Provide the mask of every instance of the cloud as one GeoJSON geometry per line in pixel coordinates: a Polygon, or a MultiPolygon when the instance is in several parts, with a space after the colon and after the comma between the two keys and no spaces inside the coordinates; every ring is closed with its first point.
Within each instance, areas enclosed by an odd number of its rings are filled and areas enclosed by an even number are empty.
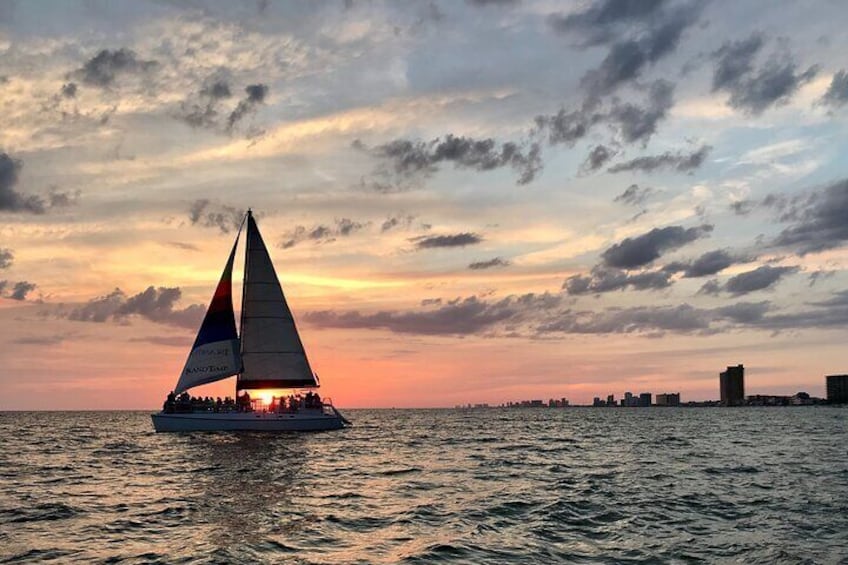
{"type": "Polygon", "coordinates": [[[219,111],[221,101],[232,97],[229,80],[226,71],[219,71],[206,79],[199,92],[192,98],[181,103],[177,118],[195,128],[209,128],[214,129],[219,127],[219,111]]]}
{"type": "Polygon", "coordinates": [[[12,343],[24,345],[29,345],[48,346],[61,344],[64,340],[66,336],[55,335],[51,336],[25,336],[14,339],[12,343]]]}
{"type": "Polygon", "coordinates": [[[614,198],[614,202],[621,202],[628,205],[635,206],[641,205],[647,198],[655,192],[651,187],[641,187],[636,184],[632,184],[622,193],[614,198]]]}
{"type": "Polygon", "coordinates": [[[15,190],[18,180],[19,173],[23,165],[20,160],[14,159],[5,153],[0,153],[0,211],[19,212],[26,212],[38,214],[44,213],[46,209],[46,204],[41,196],[33,195],[26,196],[15,190]]]}
{"type": "Polygon", "coordinates": [[[705,145],[696,151],[688,154],[678,152],[674,153],[668,152],[658,155],[640,157],[629,161],[612,166],[607,170],[611,173],[617,173],[637,170],[645,172],[651,172],[661,169],[671,169],[680,172],[687,172],[692,171],[700,167],[711,150],[711,146],[705,145]]]}
{"type": "MultiPolygon", "coordinates": [[[[589,43],[599,44],[613,41],[606,56],[598,68],[590,70],[583,76],[581,83],[589,99],[605,96],[615,91],[620,85],[638,78],[646,68],[674,51],[684,31],[696,22],[700,13],[701,3],[682,5],[666,10],[663,2],[639,8],[634,7],[631,0],[620,2],[606,0],[595,5],[603,4],[605,8],[617,4],[627,7],[627,15],[607,22],[620,25],[602,25],[594,27],[594,33],[590,30],[589,43]],[[615,27],[619,28],[614,33],[610,33],[615,27]]],[[[625,15],[623,10],[617,14],[625,15]]],[[[592,30],[591,26],[583,29],[592,30]]]]}
{"type": "Polygon", "coordinates": [[[56,187],[51,187],[46,199],[39,195],[25,195],[15,189],[19,180],[19,174],[23,166],[22,161],[13,158],[6,153],[0,152],[0,212],[22,212],[36,214],[42,214],[53,208],[67,207],[77,203],[80,193],[59,192],[56,187]]]}
{"type": "Polygon", "coordinates": [[[572,13],[565,16],[561,14],[550,14],[547,21],[551,28],[560,33],[576,34],[581,37],[583,46],[589,46],[607,43],[615,39],[621,28],[634,22],[647,22],[652,18],[667,4],[666,0],[601,0],[588,4],[585,10],[572,13]]]}
{"type": "Polygon", "coordinates": [[[63,84],[61,91],[61,95],[65,98],[70,99],[75,98],[78,88],[76,84],[72,82],[63,84]]]}
{"type": "Polygon", "coordinates": [[[72,74],[85,84],[103,88],[110,87],[119,75],[126,74],[131,74],[148,71],[156,67],[158,63],[152,60],[140,60],[132,50],[123,48],[116,50],[103,49],[83,66],[72,74]]]}
{"type": "Polygon", "coordinates": [[[608,292],[624,290],[629,287],[638,290],[657,290],[667,288],[672,284],[670,278],[672,273],[663,270],[642,272],[634,274],[619,269],[597,266],[592,269],[589,275],[573,275],[564,282],[562,288],[570,295],[598,294],[608,292]]]}
{"type": "Polygon", "coordinates": [[[14,300],[21,301],[25,300],[28,294],[38,286],[36,284],[26,281],[20,281],[15,284],[9,298],[14,300]]]}
{"type": "Polygon", "coordinates": [[[546,131],[549,145],[566,144],[569,148],[585,136],[594,125],[604,120],[605,116],[601,113],[595,112],[590,108],[584,107],[579,110],[567,111],[561,108],[557,114],[536,116],[535,121],[536,130],[540,132],[546,131]]]}
{"type": "Polygon", "coordinates": [[[728,206],[735,214],[741,216],[745,216],[749,214],[753,209],[754,203],[747,199],[743,199],[732,203],[728,206]]]}
{"type": "Polygon", "coordinates": [[[473,262],[467,266],[472,270],[481,270],[493,268],[498,267],[506,267],[510,265],[510,261],[502,259],[500,257],[496,257],[486,261],[473,262]]]}
{"type": "Polygon", "coordinates": [[[398,215],[396,216],[391,216],[384,221],[381,225],[381,232],[386,232],[398,228],[409,228],[416,217],[412,215],[408,215],[404,216],[398,215]]]}
{"type": "Polygon", "coordinates": [[[705,253],[693,261],[689,262],[677,262],[671,263],[663,267],[664,270],[671,272],[683,272],[683,277],[688,278],[694,278],[707,276],[716,274],[725,269],[735,264],[749,262],[754,259],[752,258],[735,255],[724,249],[720,249],[705,253]]]}
{"type": "Polygon", "coordinates": [[[775,246],[797,247],[801,255],[839,247],[845,244],[848,238],[848,179],[843,179],[805,197],[797,197],[788,202],[784,199],[777,197],[764,199],[762,204],[777,207],[781,212],[781,220],[793,221],[792,225],[782,231],[771,244],[775,246]]]}
{"type": "Polygon", "coordinates": [[[384,329],[399,333],[411,333],[429,335],[465,335],[491,331],[506,323],[517,324],[533,313],[548,310],[560,304],[561,296],[547,293],[540,294],[530,293],[522,295],[512,295],[496,301],[487,301],[474,296],[452,300],[444,304],[431,301],[426,309],[420,311],[404,312],[394,312],[384,311],[368,314],[353,311],[341,313],[334,311],[321,311],[309,312],[304,315],[304,320],[311,324],[322,327],[368,329],[384,329]]]}
{"type": "Polygon", "coordinates": [[[312,241],[316,243],[328,243],[336,240],[337,237],[346,237],[367,227],[370,223],[360,223],[347,218],[334,219],[334,226],[317,225],[310,228],[300,225],[297,226],[283,235],[280,245],[281,249],[288,249],[304,241],[312,241]]]}
{"type": "Polygon", "coordinates": [[[599,144],[592,149],[580,169],[586,172],[591,172],[602,168],[616,153],[616,151],[605,146],[606,145],[599,144]]]}
{"type": "Polygon", "coordinates": [[[192,225],[197,225],[210,228],[217,228],[224,234],[237,230],[241,225],[246,213],[245,210],[226,205],[214,203],[207,199],[198,199],[191,204],[189,211],[189,219],[192,225]]]}
{"type": "Polygon", "coordinates": [[[621,103],[617,101],[613,106],[608,116],[608,120],[617,127],[625,143],[641,142],[646,143],[656,131],[658,123],[665,118],[668,112],[673,107],[673,97],[674,85],[664,80],[656,80],[649,90],[648,103],[644,107],[635,105],[631,103],[621,103]]]}
{"type": "Polygon", "coordinates": [[[521,0],[466,0],[468,4],[479,7],[498,6],[510,6],[519,4],[521,0]]]}
{"type": "Polygon", "coordinates": [[[443,248],[456,247],[463,247],[469,245],[477,244],[483,241],[482,237],[474,233],[465,232],[456,234],[427,236],[416,238],[416,245],[417,249],[443,248]]]}
{"type": "Polygon", "coordinates": [[[663,228],[655,228],[645,234],[632,238],[627,238],[605,250],[601,256],[606,266],[624,269],[631,269],[649,264],[661,256],[664,252],[674,250],[700,238],[704,237],[712,231],[713,226],[707,224],[686,229],[681,226],[671,226],[663,228]]]}
{"type": "Polygon", "coordinates": [[[562,144],[571,147],[579,140],[586,136],[593,127],[600,124],[606,124],[616,131],[623,143],[647,142],[656,131],[658,123],[665,118],[673,104],[673,85],[666,80],[657,80],[651,84],[645,104],[641,106],[631,103],[623,103],[617,99],[613,100],[608,111],[599,109],[599,102],[593,98],[588,98],[578,110],[570,110],[560,109],[558,113],[551,115],[539,115],[535,117],[535,133],[547,133],[547,140],[550,145],[562,144]]]}
{"type": "Polygon", "coordinates": [[[709,312],[685,304],[675,306],[648,306],[619,309],[612,308],[599,312],[581,312],[567,311],[560,314],[553,320],[539,326],[538,331],[544,333],[594,334],[635,333],[663,331],[672,331],[680,333],[705,332],[709,330],[711,319],[709,312]]]}
{"type": "Polygon", "coordinates": [[[181,290],[177,287],[157,287],[150,286],[146,290],[129,297],[119,288],[107,295],[93,299],[85,304],[70,311],[67,315],[69,320],[102,323],[111,320],[118,322],[125,322],[132,316],[138,316],[156,322],[191,329],[198,329],[206,309],[202,304],[194,304],[182,309],[174,309],[175,304],[181,297],[181,290]]]}
{"type": "Polygon", "coordinates": [[[823,103],[837,109],[848,103],[848,72],[843,69],[834,74],[830,85],[822,99],[823,103]]]}
{"type": "Polygon", "coordinates": [[[723,288],[726,291],[734,295],[740,295],[768,288],[774,285],[782,278],[787,275],[797,272],[799,268],[794,266],[776,267],[764,265],[756,269],[731,277],[725,284],[723,288]]]}
{"type": "Polygon", "coordinates": [[[8,268],[12,265],[14,257],[14,253],[10,249],[4,248],[0,248],[0,269],[4,269],[8,268]]]}
{"type": "Polygon", "coordinates": [[[458,168],[465,168],[481,171],[487,171],[509,166],[519,174],[518,185],[529,184],[542,168],[540,147],[537,142],[523,145],[512,142],[499,143],[490,138],[478,139],[450,134],[443,138],[436,138],[428,142],[397,139],[369,150],[361,141],[357,140],[352,144],[354,148],[368,151],[372,155],[387,162],[391,170],[375,171],[376,176],[394,180],[388,184],[384,183],[378,186],[384,186],[402,188],[403,182],[413,181],[428,177],[438,170],[437,164],[451,163],[458,168]]]}
{"type": "Polygon", "coordinates": [[[754,68],[754,59],[763,46],[763,39],[757,33],[745,40],[726,43],[711,54],[716,63],[713,78],[713,91],[724,91],[730,94],[728,104],[732,107],[752,115],[758,115],[773,105],[786,104],[799,87],[812,79],[818,72],[818,66],[812,66],[801,72],[797,72],[797,65],[790,53],[786,52],[774,55],[759,69],[754,68]]]}
{"type": "Polygon", "coordinates": [[[264,84],[248,85],[245,89],[246,96],[238,104],[228,117],[227,124],[227,131],[232,131],[236,124],[240,121],[247,115],[255,111],[256,107],[264,102],[269,91],[269,87],[264,84]]]}

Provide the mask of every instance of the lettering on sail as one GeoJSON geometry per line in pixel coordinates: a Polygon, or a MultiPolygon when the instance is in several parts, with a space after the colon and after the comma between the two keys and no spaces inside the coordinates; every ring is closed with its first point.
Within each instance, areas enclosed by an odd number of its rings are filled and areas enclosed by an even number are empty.
{"type": "Polygon", "coordinates": [[[230,367],[227,365],[212,365],[208,366],[187,368],[186,370],[186,374],[208,373],[223,372],[230,370],[230,367]]]}

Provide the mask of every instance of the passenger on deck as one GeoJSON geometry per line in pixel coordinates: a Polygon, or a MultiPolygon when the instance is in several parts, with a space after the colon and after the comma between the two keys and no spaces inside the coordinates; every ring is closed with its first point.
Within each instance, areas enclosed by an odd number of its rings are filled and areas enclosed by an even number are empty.
{"type": "Polygon", "coordinates": [[[172,390],[167,396],[166,400],[163,406],[163,411],[166,413],[174,413],[176,406],[176,396],[172,390]]]}

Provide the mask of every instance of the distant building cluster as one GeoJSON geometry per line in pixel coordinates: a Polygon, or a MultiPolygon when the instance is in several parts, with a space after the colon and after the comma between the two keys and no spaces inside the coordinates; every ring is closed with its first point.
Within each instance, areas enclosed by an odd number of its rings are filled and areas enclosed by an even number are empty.
{"type": "Polygon", "coordinates": [[[655,402],[652,402],[654,398],[653,394],[649,392],[644,392],[637,395],[630,392],[625,392],[623,397],[617,402],[613,394],[608,395],[605,401],[599,397],[594,398],[592,407],[610,407],[614,406],[631,407],[672,406],[680,406],[680,393],[665,393],[657,394],[655,398],[655,402]]]}
{"type": "Polygon", "coordinates": [[[508,402],[501,407],[514,408],[520,408],[531,407],[540,408],[544,407],[555,408],[562,408],[567,407],[570,405],[568,400],[564,397],[559,399],[550,399],[546,402],[540,399],[536,400],[525,400],[517,402],[508,402]]]}
{"type": "MultiPolygon", "coordinates": [[[[616,400],[614,393],[607,395],[606,399],[595,397],[591,406],[596,407],[629,407],[720,406],[732,407],[737,406],[801,406],[823,404],[848,404],[848,374],[826,376],[827,399],[812,397],[807,392],[799,392],[793,395],[771,395],[761,394],[745,396],[744,367],[741,363],[735,366],[727,366],[726,370],[719,373],[719,386],[720,400],[681,403],[681,394],[677,392],[658,393],[654,395],[650,392],[642,392],[637,395],[631,392],[625,392],[623,398],[616,400]]],[[[563,408],[571,406],[565,397],[558,399],[550,398],[547,402],[541,399],[525,400],[500,404],[501,408],[563,408]]],[[[455,406],[459,408],[490,408],[488,404],[469,404],[455,406]]]]}

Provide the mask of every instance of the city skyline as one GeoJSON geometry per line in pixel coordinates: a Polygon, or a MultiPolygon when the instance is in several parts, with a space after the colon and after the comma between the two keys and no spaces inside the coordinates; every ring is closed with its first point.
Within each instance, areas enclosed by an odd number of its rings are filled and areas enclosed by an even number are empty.
{"type": "MultiPolygon", "coordinates": [[[[838,2],[783,5],[687,0],[544,2],[519,1],[415,2],[105,2],[81,0],[69,3],[0,3],[0,322],[0,409],[155,408],[175,385],[246,208],[254,209],[324,395],[343,407],[444,406],[545,396],[589,405],[601,391],[675,391],[692,400],[716,399],[719,368],[744,362],[746,394],[825,394],[824,376],[845,373],[848,314],[848,171],[842,158],[848,144],[848,39],[840,28],[847,11],[838,2]]],[[[228,381],[195,390],[200,395],[232,395],[233,383],[228,381]]]]}

